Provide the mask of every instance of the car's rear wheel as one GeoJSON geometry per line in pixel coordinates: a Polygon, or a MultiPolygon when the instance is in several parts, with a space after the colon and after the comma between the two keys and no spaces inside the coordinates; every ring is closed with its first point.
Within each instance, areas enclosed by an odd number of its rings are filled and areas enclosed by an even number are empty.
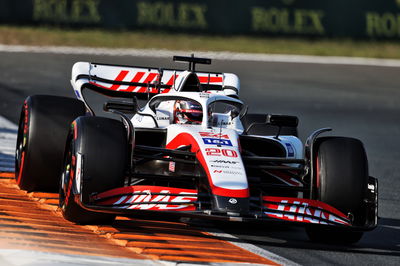
{"type": "Polygon", "coordinates": [[[65,219],[80,224],[106,224],[111,223],[116,216],[112,214],[90,211],[85,209],[76,202],[80,200],[75,198],[81,195],[83,203],[88,203],[92,193],[97,192],[101,192],[123,186],[124,182],[127,162],[128,147],[124,125],[119,121],[101,117],[80,117],[73,122],[68,138],[64,161],[64,170],[62,175],[59,196],[59,205],[65,219]]]}
{"type": "Polygon", "coordinates": [[[85,105],[80,101],[75,99],[56,96],[37,95],[33,96],[29,96],[25,101],[21,112],[18,131],[15,161],[16,180],[19,187],[24,190],[31,191],[47,191],[54,192],[58,191],[60,172],[61,174],[63,156],[65,143],[71,122],[79,116],[85,115],[85,105]]]}
{"type": "MultiPolygon", "coordinates": [[[[241,121],[243,125],[244,129],[245,129],[249,128],[251,124],[255,123],[259,123],[261,124],[256,124],[250,128],[247,132],[248,135],[270,136],[274,136],[276,135],[278,131],[278,127],[277,126],[269,125],[265,124],[265,123],[267,119],[267,114],[246,114],[245,116],[241,118],[241,121]]],[[[281,132],[280,130],[280,135],[296,136],[297,137],[298,136],[298,132],[297,127],[282,127],[281,132]]]]}
{"type": "MultiPolygon", "coordinates": [[[[365,150],[361,141],[353,138],[337,137],[324,137],[317,139],[315,145],[316,149],[316,176],[316,199],[326,203],[334,207],[346,215],[353,220],[353,225],[363,226],[365,222],[365,212],[363,212],[363,203],[367,192],[368,176],[368,164],[365,150]]],[[[339,228],[311,227],[307,227],[307,232],[310,239],[315,241],[349,243],[357,242],[362,236],[362,232],[339,228]]]]}

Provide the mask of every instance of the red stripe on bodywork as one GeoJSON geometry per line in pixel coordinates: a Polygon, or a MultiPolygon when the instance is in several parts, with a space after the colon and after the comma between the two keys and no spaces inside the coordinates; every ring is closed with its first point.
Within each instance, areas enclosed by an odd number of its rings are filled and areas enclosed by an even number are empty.
{"type": "MultiPolygon", "coordinates": [[[[151,83],[158,75],[158,73],[149,73],[149,75],[147,77],[143,82],[144,83],[151,83]]],[[[142,93],[146,93],[147,87],[140,87],[137,91],[137,92],[142,93]]],[[[152,90],[149,92],[153,92],[152,90]]]]}
{"type": "Polygon", "coordinates": [[[89,81],[89,84],[102,88],[108,90],[110,90],[110,87],[107,87],[99,84],[95,82],[89,81]]]}
{"type": "Polygon", "coordinates": [[[273,175],[277,178],[281,180],[291,186],[298,186],[298,187],[302,186],[302,183],[298,181],[288,174],[286,173],[274,170],[270,170],[269,173],[273,175]]]}
{"type": "Polygon", "coordinates": [[[166,146],[166,148],[171,149],[175,149],[181,146],[191,145],[191,152],[195,153],[198,160],[204,169],[207,175],[211,189],[213,194],[221,196],[230,197],[244,198],[249,197],[249,189],[229,189],[218,187],[213,184],[211,175],[203,154],[202,153],[196,140],[190,134],[186,133],[180,133],[170,142],[166,146]]]}
{"type": "MultiPolygon", "coordinates": [[[[114,80],[115,81],[122,81],[126,76],[129,72],[130,71],[122,70],[114,80]]],[[[117,84],[113,84],[110,88],[107,89],[111,90],[116,90],[122,85],[117,84]]]]}
{"type": "MultiPolygon", "coordinates": [[[[132,82],[139,82],[142,77],[144,76],[145,72],[137,72],[131,81],[132,82]]],[[[122,91],[132,92],[137,86],[130,86],[125,90],[122,91]]]]}
{"type": "Polygon", "coordinates": [[[166,85],[173,85],[174,81],[175,79],[176,81],[176,78],[180,75],[175,75],[177,74],[173,75],[172,75],[168,82],[167,81],[166,85]]]}
{"type": "Polygon", "coordinates": [[[200,83],[218,83],[223,81],[223,78],[221,77],[213,77],[203,76],[199,76],[199,79],[200,83]]]}

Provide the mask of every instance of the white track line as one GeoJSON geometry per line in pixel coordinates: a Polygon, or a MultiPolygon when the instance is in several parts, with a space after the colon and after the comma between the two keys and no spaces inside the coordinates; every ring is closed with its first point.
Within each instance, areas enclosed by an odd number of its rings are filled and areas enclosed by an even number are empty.
{"type": "MultiPolygon", "coordinates": [[[[14,172],[14,151],[16,143],[17,130],[17,126],[8,120],[1,116],[0,117],[0,172],[14,172]]],[[[241,248],[251,252],[269,260],[271,260],[283,265],[299,265],[291,261],[278,255],[248,243],[241,243],[238,241],[226,241],[241,248]]],[[[237,237],[217,230],[207,233],[218,237],[232,239],[238,239],[237,237]]],[[[22,258],[11,262],[11,265],[22,265],[32,259],[29,257],[24,259],[22,258]]],[[[161,264],[170,265],[192,265],[190,264],[184,263],[164,262],[161,264]]],[[[210,263],[209,265],[227,265],[223,263],[210,263]]],[[[6,251],[0,249],[0,257],[6,253],[6,251]]],[[[61,262],[64,261],[64,257],[68,258],[72,256],[63,255],[61,262]]],[[[243,265],[243,263],[231,264],[228,265],[243,265]]],[[[143,264],[148,265],[148,263],[143,261],[143,264]]],[[[0,259],[0,266],[2,264],[0,259]]],[[[107,263],[103,264],[107,266],[107,263]]]]}
{"type": "Polygon", "coordinates": [[[210,234],[214,236],[224,239],[224,241],[228,242],[241,248],[251,252],[257,255],[262,257],[276,262],[282,265],[292,266],[296,266],[300,265],[283,257],[271,252],[256,246],[255,245],[243,242],[239,242],[243,240],[241,240],[237,237],[219,230],[213,228],[213,232],[208,231],[205,229],[202,231],[205,231],[210,234]],[[227,241],[226,239],[236,239],[232,241],[227,241]]]}
{"type": "Polygon", "coordinates": [[[162,265],[161,261],[143,260],[137,259],[119,258],[84,255],[73,255],[29,250],[7,249],[0,249],[0,265],[9,266],[32,266],[36,265],[45,266],[65,266],[70,265],[75,266],[86,266],[90,265],[109,266],[119,266],[130,265],[149,266],[162,265]]]}
{"type": "Polygon", "coordinates": [[[152,49],[117,49],[101,48],[79,47],[47,46],[5,45],[0,43],[0,52],[15,52],[19,53],[23,52],[30,53],[74,54],[87,55],[129,56],[146,57],[157,58],[172,58],[173,55],[190,54],[194,52],[196,56],[207,57],[218,60],[241,61],[273,62],[290,63],[305,63],[318,64],[341,65],[375,66],[386,67],[400,67],[400,60],[392,59],[384,59],[353,57],[325,56],[292,55],[278,54],[235,53],[231,52],[181,51],[152,49]]]}
{"type": "Polygon", "coordinates": [[[17,134],[17,126],[0,115],[0,172],[14,172],[14,156],[16,144],[17,134]]]}

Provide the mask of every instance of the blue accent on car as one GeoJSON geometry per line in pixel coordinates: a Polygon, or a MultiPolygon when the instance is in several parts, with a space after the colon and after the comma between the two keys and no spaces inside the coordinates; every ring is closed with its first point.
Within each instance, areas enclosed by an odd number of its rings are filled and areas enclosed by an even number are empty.
{"type": "Polygon", "coordinates": [[[287,143],[285,143],[285,144],[287,148],[288,153],[288,157],[294,157],[294,149],[292,145],[293,144],[287,143]]]}
{"type": "Polygon", "coordinates": [[[82,99],[82,98],[78,90],[74,90],[75,93],[78,99],[82,99]]]}
{"type": "Polygon", "coordinates": [[[207,138],[203,138],[202,137],[204,144],[213,145],[230,146],[232,146],[232,144],[230,140],[226,139],[207,138]]]}

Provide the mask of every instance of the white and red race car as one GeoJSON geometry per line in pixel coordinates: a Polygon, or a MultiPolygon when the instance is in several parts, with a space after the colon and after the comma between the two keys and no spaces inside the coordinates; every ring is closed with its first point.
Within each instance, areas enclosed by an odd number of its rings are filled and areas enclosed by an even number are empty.
{"type": "Polygon", "coordinates": [[[375,228],[377,224],[377,179],[369,176],[366,154],[362,143],[358,139],[343,137],[318,137],[330,128],[323,128],[312,133],[304,145],[297,136],[298,117],[282,115],[247,114],[247,108],[239,98],[240,84],[237,76],[229,73],[196,72],[195,64],[211,64],[211,59],[188,57],[173,57],[177,61],[189,62],[189,70],[162,69],[147,67],[121,66],[79,62],[73,66],[71,80],[77,99],[54,96],[38,95],[28,97],[23,106],[20,119],[16,153],[16,179],[20,188],[26,190],[59,191],[61,211],[66,219],[80,224],[112,222],[116,215],[134,215],[138,213],[158,213],[232,221],[274,221],[305,225],[310,238],[317,241],[351,243],[358,241],[364,232],[375,228]],[[104,110],[115,114],[117,119],[96,116],[84,97],[85,90],[91,90],[112,98],[104,103],[104,110]],[[143,108],[139,107],[137,98],[147,101],[143,108]]]}

